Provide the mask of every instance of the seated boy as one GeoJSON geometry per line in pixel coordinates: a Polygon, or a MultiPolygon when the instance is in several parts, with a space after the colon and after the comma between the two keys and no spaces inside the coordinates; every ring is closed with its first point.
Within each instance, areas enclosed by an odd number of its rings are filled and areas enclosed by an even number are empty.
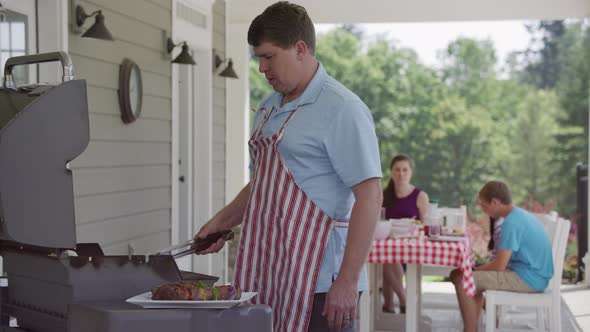
{"type": "Polygon", "coordinates": [[[450,277],[455,287],[465,331],[475,332],[483,302],[482,292],[487,289],[502,290],[521,292],[540,292],[544,291],[553,275],[553,265],[551,243],[543,225],[530,213],[512,204],[510,191],[505,183],[498,181],[489,181],[480,191],[478,195],[478,204],[484,213],[495,219],[504,218],[501,235],[496,256],[491,262],[474,269],[474,277],[477,293],[474,297],[467,296],[462,286],[462,276],[460,270],[454,270],[450,277]]]}

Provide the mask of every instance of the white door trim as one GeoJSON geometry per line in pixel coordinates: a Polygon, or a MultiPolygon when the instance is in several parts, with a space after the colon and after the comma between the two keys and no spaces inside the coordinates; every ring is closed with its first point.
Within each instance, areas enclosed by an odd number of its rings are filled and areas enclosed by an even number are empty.
{"type": "Polygon", "coordinates": [[[171,95],[172,103],[171,126],[172,131],[171,158],[171,243],[175,244],[179,243],[179,236],[178,232],[179,224],[179,185],[178,180],[180,175],[178,162],[179,158],[179,143],[177,138],[179,127],[178,121],[179,111],[178,99],[179,95],[178,81],[179,79],[177,66],[171,64],[171,86],[172,90],[171,95]]]}
{"type": "MultiPolygon", "coordinates": [[[[190,223],[192,233],[196,232],[211,216],[212,202],[212,86],[212,14],[211,1],[181,0],[174,0],[172,8],[172,38],[175,43],[186,41],[197,64],[190,68],[193,75],[192,106],[192,119],[187,136],[192,138],[192,169],[186,170],[185,179],[190,179],[191,183],[186,183],[191,190],[191,203],[188,208],[192,210],[190,223]],[[196,14],[201,18],[205,16],[205,26],[196,26],[178,16],[189,17],[196,14]],[[179,5],[183,12],[177,13],[179,5]]],[[[180,156],[178,137],[179,126],[178,126],[180,98],[178,81],[179,75],[179,70],[187,70],[186,65],[172,65],[172,205],[171,242],[176,243],[185,239],[178,239],[180,223],[179,216],[180,200],[178,179],[180,175],[179,171],[178,160],[180,156]]],[[[192,257],[192,270],[202,273],[211,273],[213,269],[213,260],[212,255],[192,257]]],[[[171,59],[178,54],[179,50],[175,49],[171,59]]]]}
{"type": "MultiPolygon", "coordinates": [[[[68,52],[68,38],[69,34],[68,25],[68,0],[44,0],[42,1],[37,1],[37,10],[39,14],[37,18],[37,29],[38,33],[37,37],[38,53],[58,51],[63,51],[68,52]]],[[[50,66],[48,65],[39,65],[39,82],[57,82],[61,80],[62,75],[60,66],[54,64],[50,66]]],[[[76,65],[74,62],[74,77],[76,74],[76,65]]]]}
{"type": "MultiPolygon", "coordinates": [[[[226,79],[226,103],[228,111],[226,115],[226,204],[232,200],[249,181],[249,155],[248,142],[250,131],[249,117],[251,112],[249,108],[249,66],[250,52],[247,37],[248,26],[244,24],[233,24],[227,23],[226,28],[227,33],[226,46],[226,57],[231,57],[239,79],[226,79]]],[[[257,108],[258,105],[251,105],[257,108]]]]}
{"type": "MultiPolygon", "coordinates": [[[[584,254],[583,258],[584,262],[585,270],[585,282],[588,287],[590,287],[590,249],[587,245],[587,253],[577,253],[580,255],[584,254]]],[[[588,208],[590,207],[590,181],[587,181],[587,216],[588,220],[588,208]]],[[[589,143],[588,152],[588,156],[587,165],[590,166],[590,145],[589,143]]],[[[587,243],[590,239],[590,227],[587,227],[587,243]]],[[[590,141],[590,133],[589,131],[588,141],[590,141]]],[[[590,104],[587,106],[589,107],[588,112],[590,112],[590,104]]],[[[590,125],[590,116],[589,118],[589,127],[590,125]]],[[[590,88],[588,92],[590,96],[590,88]]]]}
{"type": "MultiPolygon", "coordinates": [[[[38,53],[37,48],[38,37],[37,34],[37,24],[36,1],[32,0],[27,1],[17,0],[3,0],[2,3],[3,7],[12,11],[26,15],[27,19],[27,46],[26,44],[28,54],[33,54],[38,53]]],[[[27,84],[37,83],[38,79],[38,74],[36,69],[39,65],[29,68],[29,75],[27,84]]]]}
{"type": "MultiPolygon", "coordinates": [[[[26,2],[19,0],[3,0],[2,2],[5,7],[13,9],[20,12],[25,12],[33,18],[33,22],[34,29],[29,30],[29,37],[34,36],[34,42],[30,47],[30,53],[41,53],[57,51],[68,51],[68,0],[50,0],[36,1],[36,13],[28,8],[26,2]]],[[[42,64],[37,66],[38,68],[37,72],[32,72],[30,83],[43,82],[59,82],[63,76],[62,69],[57,62],[53,64],[42,64]]],[[[74,76],[75,74],[75,63],[74,65],[74,76]]]]}

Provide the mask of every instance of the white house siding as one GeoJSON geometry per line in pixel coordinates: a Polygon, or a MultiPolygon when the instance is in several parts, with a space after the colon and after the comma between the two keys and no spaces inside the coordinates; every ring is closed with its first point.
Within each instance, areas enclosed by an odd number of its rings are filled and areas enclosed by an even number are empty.
{"type": "MultiPolygon", "coordinates": [[[[213,77],[213,189],[213,197],[212,208],[215,213],[223,207],[226,201],[225,192],[225,166],[226,124],[225,120],[226,114],[226,79],[215,74],[213,77]]],[[[219,56],[223,59],[227,56],[226,52],[225,23],[225,12],[226,8],[225,1],[221,0],[216,0],[213,5],[213,47],[219,56]]],[[[216,72],[217,73],[228,64],[224,63],[216,72]]]]}
{"type": "MultiPolygon", "coordinates": [[[[112,42],[86,38],[70,33],[69,38],[69,52],[74,64],[76,77],[87,81],[90,119],[90,143],[85,152],[71,164],[73,170],[78,242],[98,242],[107,254],[146,254],[169,245],[171,236],[171,67],[170,60],[162,57],[163,46],[162,30],[171,31],[171,2],[166,0],[94,0],[80,2],[87,13],[102,9],[106,25],[116,40],[112,42]],[[121,121],[117,94],[119,65],[124,58],[130,58],[138,64],[141,70],[143,85],[143,104],[140,118],[128,126],[121,121]]],[[[95,21],[92,17],[84,25],[85,30],[95,21]]]]}
{"type": "MultiPolygon", "coordinates": [[[[216,74],[227,65],[225,63],[215,71],[213,77],[212,101],[213,109],[212,152],[212,210],[214,214],[224,207],[226,202],[225,181],[225,176],[226,162],[225,157],[226,135],[226,123],[225,119],[226,109],[226,78],[220,77],[216,74]]],[[[224,0],[216,0],[213,4],[213,37],[212,41],[214,50],[223,60],[226,57],[225,18],[226,5],[224,0]]],[[[232,265],[227,265],[227,250],[222,254],[217,254],[213,266],[213,275],[224,276],[229,278],[228,283],[232,278],[232,265]]]]}

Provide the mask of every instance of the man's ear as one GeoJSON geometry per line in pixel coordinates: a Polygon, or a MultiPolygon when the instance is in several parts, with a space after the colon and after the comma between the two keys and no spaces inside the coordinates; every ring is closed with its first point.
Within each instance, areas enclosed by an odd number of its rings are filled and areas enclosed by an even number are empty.
{"type": "Polygon", "coordinates": [[[300,40],[296,42],[294,46],[295,47],[297,60],[302,60],[309,52],[309,50],[306,44],[303,40],[300,40]]]}

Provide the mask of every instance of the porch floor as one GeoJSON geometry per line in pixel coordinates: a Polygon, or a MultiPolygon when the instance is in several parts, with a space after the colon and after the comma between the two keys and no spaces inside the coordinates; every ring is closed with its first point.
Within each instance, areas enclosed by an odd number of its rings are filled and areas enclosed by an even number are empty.
{"type": "MultiPolygon", "coordinates": [[[[433,332],[451,332],[462,331],[462,322],[453,286],[450,282],[423,282],[423,314],[426,318],[421,330],[429,330],[433,332]]],[[[571,332],[590,331],[590,306],[587,299],[590,298],[590,287],[579,285],[574,286],[566,285],[562,287],[562,332],[571,332]]],[[[501,331],[520,330],[536,331],[536,314],[534,308],[508,308],[503,313],[501,324],[501,331]]],[[[374,324],[374,332],[399,331],[404,331],[404,324],[405,316],[397,314],[386,314],[384,318],[374,324]]],[[[483,331],[485,327],[481,326],[479,330],[483,331]]]]}

